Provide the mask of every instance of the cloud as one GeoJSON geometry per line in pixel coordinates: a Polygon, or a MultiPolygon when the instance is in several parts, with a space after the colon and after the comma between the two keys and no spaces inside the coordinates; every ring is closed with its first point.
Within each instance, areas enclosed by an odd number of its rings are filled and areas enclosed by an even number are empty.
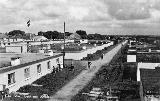
{"type": "Polygon", "coordinates": [[[150,17],[149,8],[148,10],[148,5],[145,4],[145,1],[147,0],[140,0],[140,1],[138,0],[138,2],[135,0],[111,0],[113,1],[106,0],[107,4],[109,7],[109,11],[108,11],[112,17],[113,17],[119,20],[132,20],[141,19],[145,19],[150,17]]]}
{"type": "Polygon", "coordinates": [[[127,31],[136,29],[141,30],[139,29],[154,28],[152,29],[157,28],[160,26],[159,22],[160,20],[160,1],[158,0],[0,0],[0,31],[9,31],[15,28],[19,29],[26,30],[26,21],[31,18],[31,22],[30,31],[36,33],[41,30],[54,30],[63,31],[63,22],[66,21],[66,26],[68,31],[74,31],[79,29],[83,29],[94,33],[97,32],[114,31],[113,29],[121,29],[120,32],[127,30],[127,31]]]}
{"type": "Polygon", "coordinates": [[[89,9],[88,8],[80,7],[75,7],[73,6],[69,8],[69,13],[70,17],[78,20],[82,20],[84,17],[88,15],[89,11],[89,9]]]}
{"type": "Polygon", "coordinates": [[[150,11],[151,17],[153,20],[160,21],[160,10],[152,9],[150,11]]]}

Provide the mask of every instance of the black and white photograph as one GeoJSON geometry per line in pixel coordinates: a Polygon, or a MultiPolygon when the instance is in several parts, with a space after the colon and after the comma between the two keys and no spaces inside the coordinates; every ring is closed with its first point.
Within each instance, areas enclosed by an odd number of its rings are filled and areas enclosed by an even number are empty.
{"type": "Polygon", "coordinates": [[[160,0],[0,0],[0,101],[160,101],[160,0]]]}

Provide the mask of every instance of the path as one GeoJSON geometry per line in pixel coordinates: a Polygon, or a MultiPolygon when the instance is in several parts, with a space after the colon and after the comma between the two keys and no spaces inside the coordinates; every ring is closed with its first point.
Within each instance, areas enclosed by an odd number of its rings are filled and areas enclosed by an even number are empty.
{"type": "Polygon", "coordinates": [[[49,101],[70,101],[72,97],[76,95],[81,89],[84,89],[82,88],[90,82],[88,81],[91,81],[94,76],[103,65],[109,63],[112,59],[114,56],[118,51],[121,47],[121,44],[120,44],[114,48],[110,51],[104,55],[103,59],[95,60],[97,61],[92,61],[91,68],[90,70],[84,70],[76,77],[62,88],[53,96],[51,98],[49,101]]]}

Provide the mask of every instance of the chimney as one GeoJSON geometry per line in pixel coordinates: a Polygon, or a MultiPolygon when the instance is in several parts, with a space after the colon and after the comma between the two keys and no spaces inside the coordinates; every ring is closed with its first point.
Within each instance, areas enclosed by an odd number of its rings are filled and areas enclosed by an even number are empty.
{"type": "Polygon", "coordinates": [[[11,66],[15,66],[20,64],[20,57],[15,57],[11,58],[11,66]]]}

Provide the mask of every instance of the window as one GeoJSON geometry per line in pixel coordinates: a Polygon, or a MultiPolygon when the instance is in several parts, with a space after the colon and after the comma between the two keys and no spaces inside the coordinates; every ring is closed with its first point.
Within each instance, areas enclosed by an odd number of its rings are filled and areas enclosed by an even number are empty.
{"type": "Polygon", "coordinates": [[[47,68],[50,69],[51,67],[51,62],[49,60],[47,63],[47,68]]]}
{"type": "Polygon", "coordinates": [[[37,73],[41,73],[41,64],[40,64],[38,65],[37,66],[37,73]]]}
{"type": "Polygon", "coordinates": [[[15,83],[15,71],[14,73],[8,74],[8,83],[9,85],[15,83]]]}
{"type": "Polygon", "coordinates": [[[25,70],[24,68],[24,76],[25,78],[29,78],[30,76],[30,68],[26,68],[25,70]]]}

